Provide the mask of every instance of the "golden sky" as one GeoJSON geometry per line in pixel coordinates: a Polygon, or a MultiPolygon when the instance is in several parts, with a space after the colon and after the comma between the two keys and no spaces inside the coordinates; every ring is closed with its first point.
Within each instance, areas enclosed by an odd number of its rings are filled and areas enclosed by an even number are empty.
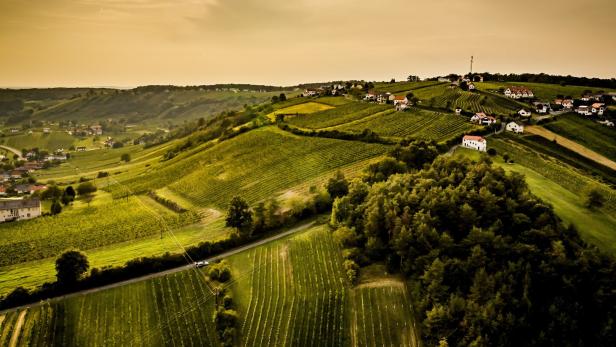
{"type": "Polygon", "coordinates": [[[230,82],[288,85],[302,82],[347,79],[383,80],[392,78],[403,79],[411,73],[424,77],[468,72],[470,55],[476,56],[475,70],[495,72],[540,72],[595,77],[616,77],[616,0],[520,0],[510,1],[488,0],[339,0],[0,0],[0,86],[132,86],[148,84],[206,84],[230,82]]]}

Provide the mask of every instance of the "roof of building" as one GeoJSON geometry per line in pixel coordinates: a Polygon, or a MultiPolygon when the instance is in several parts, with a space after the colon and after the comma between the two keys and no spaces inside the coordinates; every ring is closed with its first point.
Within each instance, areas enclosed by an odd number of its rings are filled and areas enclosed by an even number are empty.
{"type": "Polygon", "coordinates": [[[481,142],[485,142],[485,139],[483,137],[479,136],[469,135],[465,135],[463,139],[464,140],[477,141],[481,142]]]}
{"type": "Polygon", "coordinates": [[[606,105],[602,103],[593,103],[592,106],[594,108],[600,108],[602,107],[606,105]]]}
{"type": "Polygon", "coordinates": [[[406,99],[406,96],[395,96],[395,100],[399,100],[401,101],[406,99]]]}
{"type": "Polygon", "coordinates": [[[40,207],[40,200],[38,199],[12,199],[10,200],[0,200],[0,210],[12,209],[21,208],[33,208],[40,207]]]}
{"type": "Polygon", "coordinates": [[[508,88],[510,91],[517,94],[518,93],[532,93],[532,92],[529,88],[521,86],[512,86],[508,88]]]}

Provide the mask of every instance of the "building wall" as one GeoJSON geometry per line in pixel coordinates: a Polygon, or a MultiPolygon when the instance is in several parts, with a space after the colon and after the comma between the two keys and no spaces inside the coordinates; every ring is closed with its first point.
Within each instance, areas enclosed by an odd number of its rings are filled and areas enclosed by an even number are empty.
{"type": "Polygon", "coordinates": [[[15,210],[11,209],[6,209],[0,210],[0,222],[4,222],[8,220],[23,220],[32,219],[41,216],[41,210],[40,206],[33,208],[20,208],[15,210]]]}

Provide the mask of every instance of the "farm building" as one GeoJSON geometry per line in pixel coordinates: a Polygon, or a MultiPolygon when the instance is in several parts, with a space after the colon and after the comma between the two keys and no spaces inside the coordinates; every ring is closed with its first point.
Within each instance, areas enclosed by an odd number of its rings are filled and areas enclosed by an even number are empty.
{"type": "Polygon", "coordinates": [[[561,105],[566,109],[573,109],[574,105],[574,103],[572,99],[564,99],[561,105]]]}
{"type": "Polygon", "coordinates": [[[466,148],[472,149],[484,152],[488,151],[487,150],[487,142],[484,137],[478,136],[467,135],[463,137],[462,146],[466,148]]]}
{"type": "Polygon", "coordinates": [[[524,109],[523,109],[518,112],[518,114],[521,116],[525,117],[529,117],[533,114],[531,112],[524,109]]]}
{"type": "Polygon", "coordinates": [[[369,101],[375,101],[377,97],[377,94],[374,92],[370,91],[365,95],[364,100],[369,101]]]}
{"type": "Polygon", "coordinates": [[[94,125],[90,127],[91,131],[92,131],[93,135],[102,135],[103,133],[102,126],[98,125],[94,125]]]}
{"type": "Polygon", "coordinates": [[[496,123],[496,119],[494,117],[486,115],[485,113],[481,112],[480,112],[471,117],[471,122],[483,125],[491,125],[496,123]]]}
{"type": "Polygon", "coordinates": [[[590,107],[586,105],[581,105],[577,108],[576,112],[581,115],[590,116],[592,115],[592,112],[590,107]]]}
{"type": "Polygon", "coordinates": [[[537,113],[541,114],[545,114],[549,112],[551,108],[549,103],[539,102],[535,102],[534,105],[537,113]]]}
{"type": "Polygon", "coordinates": [[[315,89],[305,89],[302,95],[305,97],[319,96],[319,92],[315,89]]]}
{"type": "Polygon", "coordinates": [[[462,109],[460,108],[456,108],[455,110],[455,114],[457,115],[461,115],[462,113],[462,109]]]}
{"type": "Polygon", "coordinates": [[[534,93],[529,88],[523,87],[513,86],[505,89],[504,94],[507,97],[515,99],[532,98],[534,97],[534,93]]]}
{"type": "Polygon", "coordinates": [[[476,89],[475,85],[472,83],[468,83],[468,90],[470,90],[471,91],[476,89]]]}
{"type": "Polygon", "coordinates": [[[604,114],[605,110],[605,104],[601,103],[593,103],[591,106],[591,110],[592,114],[595,114],[601,116],[604,114]]]}
{"type": "Polygon", "coordinates": [[[523,133],[524,129],[524,125],[520,125],[514,122],[511,122],[506,125],[506,130],[511,132],[518,133],[523,133]]]}
{"type": "Polygon", "coordinates": [[[38,217],[41,215],[41,204],[39,199],[12,199],[10,200],[0,200],[0,222],[1,222],[30,219],[38,217]]]}
{"type": "Polygon", "coordinates": [[[409,101],[406,96],[394,96],[394,100],[393,101],[395,106],[403,104],[406,105],[410,102],[409,101]]]}

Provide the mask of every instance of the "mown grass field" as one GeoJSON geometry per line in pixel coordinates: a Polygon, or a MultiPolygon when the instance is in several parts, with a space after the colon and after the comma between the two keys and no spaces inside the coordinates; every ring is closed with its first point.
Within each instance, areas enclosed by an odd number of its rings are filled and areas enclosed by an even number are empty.
{"type": "MultiPolygon", "coordinates": [[[[232,256],[227,259],[232,268],[233,279],[223,286],[231,291],[240,316],[237,345],[304,346],[325,345],[330,346],[355,345],[402,345],[415,346],[411,308],[405,285],[401,282],[383,281],[351,288],[343,272],[340,250],[325,225],[317,225],[305,231],[232,256]]],[[[177,273],[80,296],[59,300],[17,311],[0,314],[0,341],[15,339],[16,345],[139,346],[165,345],[182,346],[216,346],[212,316],[214,308],[214,297],[199,270],[191,269],[177,273]],[[16,329],[18,320],[22,322],[20,329],[16,329]]]]}
{"type": "MultiPolygon", "coordinates": [[[[297,136],[270,126],[251,131],[206,149],[199,148],[151,168],[151,172],[122,182],[136,192],[166,187],[173,192],[197,206],[226,208],[227,204],[234,195],[240,195],[252,203],[283,193],[287,190],[309,181],[332,175],[335,171],[381,155],[388,151],[388,147],[383,145],[359,143],[350,141],[297,136]]],[[[113,185],[108,188],[118,197],[125,193],[124,186],[113,185]]]]}
{"type": "Polygon", "coordinates": [[[314,129],[318,129],[331,127],[358,120],[371,115],[391,109],[392,105],[382,105],[359,102],[348,103],[330,110],[315,113],[308,115],[302,115],[295,117],[289,118],[288,122],[293,125],[304,128],[314,129]]]}
{"type": "Polygon", "coordinates": [[[334,128],[343,131],[360,132],[365,129],[369,129],[380,135],[388,137],[406,138],[404,137],[440,141],[445,141],[476,128],[477,127],[470,123],[468,118],[451,114],[441,113],[413,108],[409,111],[403,112],[397,112],[391,109],[350,123],[344,124],[334,128]]]}
{"type": "Polygon", "coordinates": [[[174,229],[199,222],[199,216],[193,212],[178,214],[159,204],[147,196],[131,196],[126,199],[112,200],[109,194],[101,193],[89,206],[84,203],[80,203],[56,216],[49,216],[18,222],[0,224],[0,266],[4,266],[56,256],[69,247],[85,250],[133,240],[158,234],[163,226],[174,229]]]}
{"type": "Polygon", "coordinates": [[[616,129],[601,125],[575,114],[567,114],[560,117],[555,121],[545,124],[544,127],[556,133],[580,144],[594,151],[607,157],[613,161],[616,161],[616,129]]]}
{"type": "Polygon", "coordinates": [[[291,114],[309,114],[334,108],[335,107],[323,103],[317,102],[308,101],[308,102],[303,103],[279,109],[265,116],[272,121],[276,121],[276,116],[280,114],[288,115],[291,114]]]}

